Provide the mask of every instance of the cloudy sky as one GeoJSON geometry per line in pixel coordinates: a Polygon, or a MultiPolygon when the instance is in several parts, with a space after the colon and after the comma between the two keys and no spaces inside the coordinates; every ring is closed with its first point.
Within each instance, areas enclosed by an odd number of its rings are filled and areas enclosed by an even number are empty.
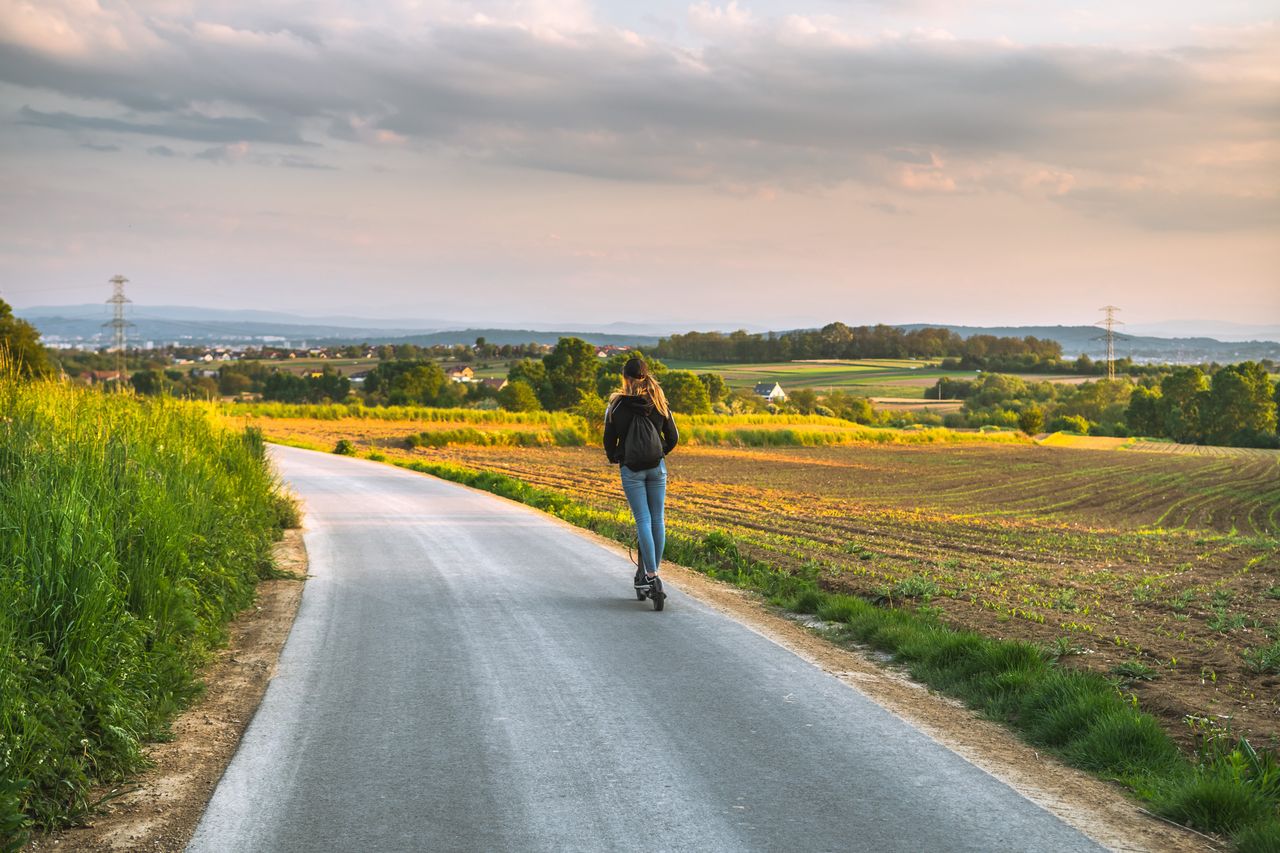
{"type": "Polygon", "coordinates": [[[812,322],[1089,323],[1111,302],[1132,322],[1191,319],[1280,323],[1280,2],[1177,0],[819,0],[715,2],[364,0],[154,0],[0,0],[0,297],[20,306],[101,301],[115,272],[129,276],[135,302],[540,324],[624,321],[788,326],[812,322]]]}

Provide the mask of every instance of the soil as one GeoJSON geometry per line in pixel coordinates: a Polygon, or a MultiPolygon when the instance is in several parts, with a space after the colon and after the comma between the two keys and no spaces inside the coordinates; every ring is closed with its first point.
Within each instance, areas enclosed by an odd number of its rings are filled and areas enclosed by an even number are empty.
{"type": "Polygon", "coordinates": [[[173,740],[153,745],[147,752],[153,767],[124,786],[96,790],[95,798],[110,796],[118,790],[125,792],[109,800],[82,825],[37,837],[23,851],[81,851],[91,853],[110,851],[182,851],[188,843],[212,794],[267,688],[300,602],[308,563],[301,530],[289,530],[275,547],[276,567],[295,576],[259,582],[256,603],[229,626],[229,641],[201,675],[206,687],[203,696],[172,723],[173,740]]]}

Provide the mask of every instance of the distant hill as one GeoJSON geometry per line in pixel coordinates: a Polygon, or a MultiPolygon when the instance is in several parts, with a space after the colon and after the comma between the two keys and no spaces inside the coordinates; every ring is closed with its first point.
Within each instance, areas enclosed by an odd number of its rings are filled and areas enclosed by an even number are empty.
{"type": "Polygon", "coordinates": [[[437,332],[391,339],[379,339],[377,343],[409,343],[421,346],[448,345],[461,343],[472,344],[479,337],[484,337],[488,343],[500,345],[529,343],[554,344],[562,337],[577,337],[597,346],[626,346],[643,347],[656,345],[660,337],[652,335],[624,334],[607,334],[581,330],[549,331],[508,329],[463,329],[437,332]]]}
{"type": "MultiPolygon", "coordinates": [[[[1132,335],[1117,331],[1115,338],[1116,357],[1129,357],[1136,361],[1192,363],[1215,361],[1223,363],[1262,358],[1280,359],[1280,343],[1273,341],[1222,341],[1207,337],[1178,337],[1172,338],[1132,335]]],[[[965,338],[983,334],[1001,337],[1032,337],[1054,340],[1062,345],[1065,356],[1071,358],[1086,354],[1095,359],[1106,357],[1105,331],[1098,326],[1021,326],[985,327],[938,324],[907,324],[898,327],[907,330],[926,328],[945,328],[965,338]]]]}
{"type": "MultiPolygon", "coordinates": [[[[521,331],[515,324],[495,322],[483,317],[455,320],[436,318],[378,318],[328,315],[314,316],[272,311],[209,308],[186,306],[130,304],[127,309],[127,319],[137,325],[136,338],[147,338],[143,332],[161,330],[165,338],[172,334],[188,334],[205,326],[213,333],[241,330],[258,336],[268,327],[292,334],[302,332],[309,336],[353,338],[375,336],[390,337],[429,334],[448,331],[460,334],[475,329],[494,329],[521,331]]],[[[110,319],[109,306],[101,303],[61,306],[38,306],[14,309],[16,314],[41,328],[48,327],[51,334],[68,334],[74,337],[91,338],[101,333],[101,324],[110,319]]],[[[727,330],[744,328],[754,332],[767,331],[767,327],[753,324],[715,324],[680,322],[653,323],[619,321],[608,323],[583,323],[563,324],[585,333],[647,339],[686,331],[716,328],[727,330]]]]}
{"type": "MultiPolygon", "coordinates": [[[[1129,334],[1162,337],[1208,337],[1224,342],[1255,341],[1280,341],[1280,323],[1262,324],[1246,324],[1205,320],[1178,320],[1155,323],[1145,323],[1135,322],[1127,324],[1124,328],[1129,334]]],[[[1276,314],[1280,314],[1279,306],[1276,314]]]]}
{"type": "MultiPolygon", "coordinates": [[[[213,344],[273,344],[285,345],[355,343],[414,343],[422,346],[472,343],[480,336],[495,344],[554,343],[562,336],[576,336],[596,345],[655,345],[659,335],[629,332],[625,323],[618,332],[601,332],[585,329],[564,331],[488,328],[442,328],[425,324],[441,321],[399,321],[398,326],[386,326],[391,321],[356,318],[307,318],[271,312],[245,311],[225,311],[177,306],[147,306],[128,312],[130,343],[198,345],[213,344]]],[[[103,327],[109,316],[105,305],[27,308],[14,312],[37,327],[47,344],[73,344],[90,347],[106,345],[110,334],[103,327]]]]}
{"type": "MultiPolygon", "coordinates": [[[[497,344],[554,343],[562,336],[577,336],[597,345],[653,346],[663,336],[691,330],[733,329],[741,326],[672,324],[667,327],[646,323],[574,324],[564,331],[503,328],[480,322],[462,324],[439,319],[397,319],[323,316],[311,317],[271,311],[213,309],[187,306],[131,305],[127,317],[132,324],[129,341],[138,343],[202,345],[211,344],[272,344],[284,345],[358,343],[470,344],[479,336],[497,344]]],[[[1280,361],[1280,344],[1273,341],[1224,341],[1209,337],[1162,337],[1117,333],[1116,355],[1142,361],[1195,363],[1208,361],[1229,362],[1266,358],[1280,361]]],[[[103,346],[110,340],[102,324],[110,318],[106,304],[34,307],[14,310],[17,315],[33,323],[50,345],[103,346]]],[[[1069,359],[1084,353],[1095,359],[1106,355],[1101,329],[1094,326],[1016,326],[986,327],[939,324],[905,324],[898,327],[907,330],[929,327],[944,327],[966,338],[978,334],[1020,337],[1031,336],[1058,341],[1069,359]]],[[[1273,327],[1217,324],[1236,333],[1273,327]]]]}

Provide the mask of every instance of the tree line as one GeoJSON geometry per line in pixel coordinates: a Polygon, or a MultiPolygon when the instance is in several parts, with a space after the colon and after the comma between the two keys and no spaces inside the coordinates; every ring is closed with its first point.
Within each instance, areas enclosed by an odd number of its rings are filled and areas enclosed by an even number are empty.
{"type": "Polygon", "coordinates": [[[1208,375],[1198,367],[1179,368],[1162,378],[1158,385],[1134,388],[1126,412],[1127,423],[1133,432],[1144,435],[1169,438],[1184,443],[1255,447],[1280,447],[1280,438],[1277,434],[1277,409],[1280,404],[1280,385],[1272,384],[1264,365],[1250,361],[1223,367],[1208,375]]]}
{"type": "Polygon", "coordinates": [[[929,398],[963,399],[962,411],[941,418],[941,424],[958,428],[991,425],[1019,428],[1029,432],[1064,430],[1081,434],[1167,438],[1178,442],[1264,448],[1280,447],[1280,437],[1277,433],[1277,412],[1280,407],[1280,386],[1270,380],[1266,364],[1250,361],[1224,366],[1161,368],[1159,373],[1134,381],[1127,378],[1070,384],[1028,381],[1013,375],[986,373],[974,379],[941,378],[928,393],[929,398]]]}
{"type": "Polygon", "coordinates": [[[740,330],[727,334],[716,332],[690,332],[661,339],[654,353],[661,358],[697,361],[743,363],[814,359],[919,358],[951,357],[958,360],[957,367],[982,368],[997,364],[1012,363],[1034,368],[1062,360],[1062,347],[1058,342],[1029,336],[1023,338],[976,335],[966,339],[952,331],[941,328],[902,329],[882,324],[853,327],[836,321],[817,330],[798,330],[781,333],[753,334],[740,330]]]}

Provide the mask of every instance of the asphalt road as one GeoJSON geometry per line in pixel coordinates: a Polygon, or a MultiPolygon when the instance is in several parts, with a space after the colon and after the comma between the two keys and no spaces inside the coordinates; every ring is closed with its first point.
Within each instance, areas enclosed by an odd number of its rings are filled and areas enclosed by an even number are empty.
{"type": "Polygon", "coordinates": [[[270,688],[191,842],[190,851],[740,851],[1093,851],[1101,849],[1050,814],[833,678],[759,635],[671,588],[664,613],[634,599],[629,561],[528,508],[442,481],[371,462],[278,447],[272,451],[285,478],[305,500],[312,578],[270,688]]]}

